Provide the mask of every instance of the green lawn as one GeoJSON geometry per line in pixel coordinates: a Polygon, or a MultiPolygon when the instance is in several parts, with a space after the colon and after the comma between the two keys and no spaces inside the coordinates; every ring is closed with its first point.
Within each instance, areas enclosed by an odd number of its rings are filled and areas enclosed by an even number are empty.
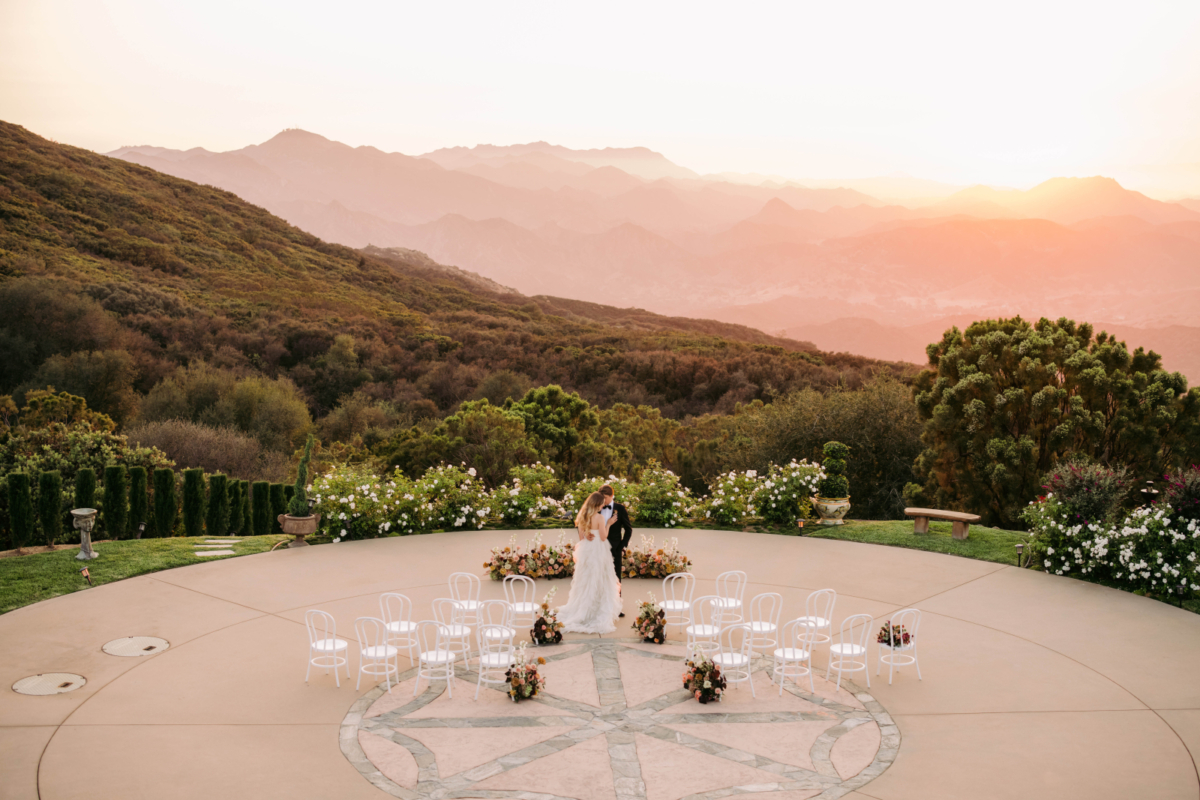
{"type": "Polygon", "coordinates": [[[803,530],[804,535],[814,538],[836,539],[916,549],[1012,565],[1016,564],[1015,544],[1028,542],[1028,534],[975,525],[971,526],[967,540],[955,540],[951,534],[951,523],[931,521],[929,533],[923,534],[913,533],[914,523],[910,520],[866,521],[849,520],[842,526],[822,526],[810,523],[803,530]]]}
{"type": "MultiPolygon", "coordinates": [[[[268,551],[279,541],[290,539],[285,534],[246,537],[231,546],[236,555],[204,558],[195,555],[195,544],[205,540],[186,537],[116,541],[95,545],[100,557],[87,563],[93,584],[98,585],[144,574],[196,563],[268,551]]],[[[79,571],[85,562],[75,560],[79,549],[72,548],[52,552],[0,559],[0,613],[57,596],[89,588],[79,571]]]]}

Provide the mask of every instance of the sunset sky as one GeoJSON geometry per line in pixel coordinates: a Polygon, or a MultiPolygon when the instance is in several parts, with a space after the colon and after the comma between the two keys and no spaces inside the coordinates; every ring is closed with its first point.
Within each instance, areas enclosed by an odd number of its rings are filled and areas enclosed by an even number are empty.
{"type": "Polygon", "coordinates": [[[101,151],[135,143],[226,150],[262,141],[286,127],[301,127],[347,143],[415,154],[444,146],[545,140],[575,148],[646,145],[699,172],[764,172],[795,178],[862,177],[900,172],[952,182],[1027,186],[1054,175],[1127,174],[1132,166],[1200,165],[1200,3],[888,3],[474,3],[152,2],[148,0],[7,0],[0,4],[0,117],[57,140],[101,151]]]}

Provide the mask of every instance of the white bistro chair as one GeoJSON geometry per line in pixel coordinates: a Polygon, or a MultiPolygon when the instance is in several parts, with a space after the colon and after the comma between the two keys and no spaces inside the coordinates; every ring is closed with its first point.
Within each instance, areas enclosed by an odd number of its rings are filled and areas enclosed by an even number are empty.
{"type": "Polygon", "coordinates": [[[478,699],[480,687],[485,683],[496,685],[508,683],[506,675],[515,660],[514,630],[510,627],[499,625],[482,624],[478,629],[479,667],[475,699],[478,699]]]}
{"type": "Polygon", "coordinates": [[[506,600],[489,600],[483,602],[479,614],[480,628],[478,634],[480,641],[489,636],[494,636],[502,634],[502,638],[515,639],[516,631],[512,620],[513,614],[512,607],[506,600]],[[484,626],[490,629],[486,634],[483,630],[484,626]]]}
{"type": "Polygon", "coordinates": [[[504,578],[503,583],[505,598],[512,607],[512,624],[532,627],[536,620],[540,606],[535,599],[536,583],[528,576],[511,575],[504,578]]]}
{"type": "Polygon", "coordinates": [[[808,675],[811,693],[815,694],[812,672],[812,639],[814,635],[813,629],[803,624],[801,620],[797,619],[784,624],[780,632],[780,645],[773,653],[773,679],[777,676],[779,680],[779,695],[783,693],[784,680],[789,676],[798,686],[798,678],[808,675]]]}
{"type": "Polygon", "coordinates": [[[724,628],[719,635],[719,650],[710,657],[714,664],[721,669],[727,683],[734,685],[747,681],[750,685],[752,696],[756,698],[752,677],[752,662],[754,654],[752,646],[753,634],[748,624],[735,624],[724,628]]]}
{"type": "Polygon", "coordinates": [[[417,648],[416,623],[412,621],[412,603],[405,595],[397,593],[383,593],[380,597],[380,612],[388,633],[388,643],[406,652],[410,662],[415,661],[414,654],[417,648]]]}
{"type": "Polygon", "coordinates": [[[481,579],[471,573],[457,572],[451,574],[448,582],[451,596],[460,611],[459,620],[465,624],[470,625],[478,624],[478,613],[480,606],[481,579]]]}
{"type": "Polygon", "coordinates": [[[825,589],[811,592],[806,599],[805,610],[805,616],[798,618],[800,622],[813,630],[812,645],[816,645],[831,642],[833,613],[836,601],[836,592],[832,589],[825,589]]]}
{"type": "Polygon", "coordinates": [[[689,654],[695,652],[711,653],[719,648],[719,635],[721,627],[721,610],[718,597],[714,595],[699,597],[690,606],[689,623],[685,629],[685,639],[689,654]]]}
{"type": "Polygon", "coordinates": [[[716,578],[716,594],[719,599],[722,624],[735,624],[744,622],[744,613],[743,602],[747,579],[745,571],[735,570],[722,573],[716,578]]]}
{"type": "Polygon", "coordinates": [[[690,621],[692,602],[695,586],[695,578],[691,573],[685,572],[669,574],[663,581],[663,599],[661,604],[665,613],[665,623],[669,626],[686,626],[690,621]]]}
{"type": "Polygon", "coordinates": [[[892,645],[880,643],[878,647],[877,668],[877,676],[883,663],[889,665],[889,686],[892,682],[893,671],[910,664],[915,666],[919,680],[923,680],[921,675],[917,653],[917,635],[921,619],[921,612],[914,608],[907,608],[893,614],[888,622],[893,626],[902,626],[909,635],[909,641],[907,645],[898,642],[892,645]]]}
{"type": "Polygon", "coordinates": [[[387,683],[387,690],[390,694],[391,685],[390,681],[393,674],[399,676],[398,648],[389,643],[389,634],[386,623],[381,619],[370,617],[358,617],[355,622],[355,630],[359,645],[359,660],[360,664],[356,686],[356,692],[361,684],[361,678],[363,674],[373,677],[384,676],[387,683]]]}
{"type": "Polygon", "coordinates": [[[843,674],[863,671],[869,688],[870,684],[867,666],[867,643],[873,627],[874,621],[870,614],[859,614],[848,617],[842,621],[836,642],[831,643],[829,649],[830,655],[825,678],[828,679],[831,670],[838,673],[837,685],[839,689],[843,674]]]}
{"type": "Polygon", "coordinates": [[[326,670],[333,669],[336,685],[340,689],[340,680],[338,676],[338,667],[345,665],[348,679],[350,675],[348,663],[348,642],[337,638],[336,623],[332,615],[319,610],[308,610],[304,616],[310,645],[305,681],[308,682],[312,665],[326,670]]]}
{"type": "Polygon", "coordinates": [[[752,649],[757,650],[773,651],[778,645],[779,622],[782,610],[783,599],[779,593],[764,593],[755,596],[750,602],[750,620],[749,625],[752,635],[752,649]]]}
{"type": "Polygon", "coordinates": [[[449,697],[453,698],[454,666],[458,656],[446,647],[443,631],[444,626],[435,621],[423,620],[418,623],[417,631],[418,645],[417,674],[412,696],[417,696],[421,678],[425,678],[429,681],[438,680],[446,680],[449,697]]]}
{"type": "Polygon", "coordinates": [[[445,648],[456,655],[455,666],[461,660],[469,670],[470,644],[470,627],[462,622],[462,615],[458,603],[450,598],[436,598],[432,602],[435,620],[441,627],[440,634],[442,643],[445,648]]]}

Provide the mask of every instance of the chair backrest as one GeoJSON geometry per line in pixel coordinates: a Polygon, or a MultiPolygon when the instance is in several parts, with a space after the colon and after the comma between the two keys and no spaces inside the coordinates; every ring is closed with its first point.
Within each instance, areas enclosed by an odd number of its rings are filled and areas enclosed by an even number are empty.
{"type": "Polygon", "coordinates": [[[763,593],[755,596],[750,602],[750,621],[755,622],[764,622],[772,624],[778,629],[779,621],[782,610],[782,596],[777,593],[763,593]]]}
{"type": "Polygon", "coordinates": [[[478,601],[481,589],[481,580],[471,573],[457,572],[451,574],[449,580],[449,587],[452,598],[457,601],[478,601]]]}
{"type": "Polygon", "coordinates": [[[416,631],[419,644],[419,652],[424,653],[447,649],[442,624],[433,620],[422,620],[417,623],[416,631]]]}
{"type": "Polygon", "coordinates": [[[488,624],[480,624],[477,633],[477,640],[480,653],[515,653],[515,630],[508,626],[488,624]]]}
{"type": "Polygon", "coordinates": [[[663,581],[663,599],[666,600],[691,602],[694,594],[695,582],[694,575],[688,572],[680,572],[668,575],[663,581]]]}
{"type": "Polygon", "coordinates": [[[503,583],[505,598],[510,604],[527,603],[534,603],[536,587],[535,582],[527,576],[509,575],[504,578],[503,583]]]}
{"type": "Polygon", "coordinates": [[[718,644],[719,652],[727,654],[739,654],[744,656],[748,659],[753,657],[752,643],[753,639],[752,631],[749,625],[745,623],[740,623],[725,627],[719,634],[718,644]]]}
{"type": "Polygon", "coordinates": [[[311,609],[306,611],[305,621],[311,647],[319,641],[336,639],[336,621],[332,615],[323,611],[311,609]]]}
{"type": "Polygon", "coordinates": [[[720,626],[721,610],[719,603],[720,598],[715,595],[706,595],[694,600],[690,609],[690,625],[711,625],[720,626]]]}
{"type": "Polygon", "coordinates": [[[747,578],[746,572],[738,570],[722,572],[716,579],[716,593],[719,597],[743,601],[747,578]]]}
{"type": "Polygon", "coordinates": [[[856,614],[848,617],[843,620],[839,629],[838,640],[840,644],[852,644],[857,645],[865,649],[868,645],[868,638],[872,632],[874,621],[872,616],[868,614],[856,614]]]}
{"type": "Polygon", "coordinates": [[[461,624],[462,612],[454,599],[448,598],[437,598],[432,601],[432,606],[434,614],[435,620],[442,625],[461,624]]]}
{"type": "Polygon", "coordinates": [[[816,633],[814,628],[804,624],[803,620],[795,619],[784,624],[780,631],[779,643],[781,648],[786,648],[794,651],[799,650],[811,654],[816,633]]]}
{"type": "Polygon", "coordinates": [[[830,621],[830,626],[832,629],[832,621],[836,600],[836,591],[832,589],[822,589],[810,593],[806,599],[805,610],[805,615],[830,621]]]}
{"type": "Polygon", "coordinates": [[[508,601],[495,599],[482,602],[479,619],[481,625],[512,627],[513,607],[508,601]]]}
{"type": "Polygon", "coordinates": [[[916,649],[917,636],[921,620],[921,612],[915,608],[907,608],[893,613],[888,621],[895,627],[903,627],[905,632],[909,635],[909,644],[898,643],[897,650],[901,647],[907,650],[916,649]]]}
{"type": "Polygon", "coordinates": [[[383,593],[380,597],[380,607],[381,617],[387,625],[396,622],[411,622],[412,604],[407,596],[397,593],[383,593]]]}
{"type": "Polygon", "coordinates": [[[382,647],[388,645],[386,625],[383,620],[373,617],[360,617],[355,620],[354,627],[360,649],[365,650],[369,647],[382,647]]]}

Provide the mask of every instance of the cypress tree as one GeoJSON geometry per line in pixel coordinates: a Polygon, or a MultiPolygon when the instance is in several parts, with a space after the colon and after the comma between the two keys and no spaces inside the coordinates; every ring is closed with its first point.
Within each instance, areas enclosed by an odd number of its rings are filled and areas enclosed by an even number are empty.
{"type": "Polygon", "coordinates": [[[40,474],[39,481],[38,504],[39,516],[43,533],[47,546],[53,546],[62,533],[63,523],[62,494],[62,479],[60,471],[47,471],[40,474]]]}
{"type": "Polygon", "coordinates": [[[128,469],[130,498],[129,503],[129,530],[136,536],[140,525],[148,521],[148,475],[145,467],[135,466],[128,469]]]}
{"type": "Polygon", "coordinates": [[[75,484],[75,508],[96,508],[97,504],[95,495],[96,487],[96,474],[91,468],[83,468],[77,472],[75,484]]]}
{"type": "Polygon", "coordinates": [[[247,535],[252,534],[253,530],[252,504],[251,491],[251,483],[247,480],[240,481],[241,486],[242,504],[242,519],[243,521],[242,532],[247,535]]]}
{"type": "Polygon", "coordinates": [[[303,453],[298,465],[297,479],[293,488],[293,494],[289,501],[289,514],[294,517],[307,517],[310,513],[306,495],[306,488],[308,476],[308,467],[312,453],[314,441],[314,437],[310,434],[307,439],[303,453]]]}
{"type": "Polygon", "coordinates": [[[176,499],[176,485],[174,471],[168,468],[155,469],[154,476],[154,515],[156,535],[160,537],[169,537],[174,535],[175,527],[178,513],[176,499]]]}
{"type": "Polygon", "coordinates": [[[278,533],[282,530],[277,517],[286,513],[287,509],[287,498],[285,492],[285,486],[281,483],[272,483],[270,486],[270,516],[272,532],[278,533]]]}
{"type": "Polygon", "coordinates": [[[206,508],[203,471],[199,469],[189,469],[184,471],[183,496],[183,516],[185,535],[191,537],[199,537],[204,535],[204,527],[206,508]]]}
{"type": "Polygon", "coordinates": [[[208,505],[206,519],[207,536],[220,537],[226,536],[229,522],[229,496],[228,483],[225,475],[219,473],[210,476],[208,482],[208,505]]]}
{"type": "Polygon", "coordinates": [[[227,490],[229,502],[228,523],[228,534],[237,535],[241,533],[244,521],[243,512],[243,501],[241,480],[227,481],[227,490]]]}
{"type": "Polygon", "coordinates": [[[126,537],[128,524],[128,493],[126,468],[122,465],[110,465],[105,468],[103,489],[104,495],[103,521],[106,533],[113,540],[126,537]]]}
{"type": "Polygon", "coordinates": [[[252,533],[259,536],[271,533],[272,513],[272,507],[270,495],[271,485],[265,481],[254,482],[252,489],[252,516],[253,522],[252,533]]]}
{"type": "Polygon", "coordinates": [[[21,472],[13,472],[7,476],[9,512],[9,521],[12,535],[12,539],[18,550],[31,542],[34,532],[34,512],[32,504],[30,481],[28,474],[21,472]]]}

